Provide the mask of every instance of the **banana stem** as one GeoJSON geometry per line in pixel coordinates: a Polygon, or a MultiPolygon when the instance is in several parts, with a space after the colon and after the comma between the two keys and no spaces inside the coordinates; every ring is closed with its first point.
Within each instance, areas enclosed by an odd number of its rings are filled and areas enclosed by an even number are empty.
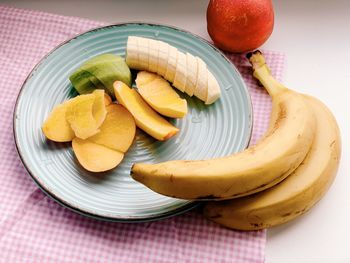
{"type": "Polygon", "coordinates": [[[254,72],[253,71],[253,76],[260,81],[260,82],[265,88],[271,97],[273,97],[287,89],[285,87],[275,79],[273,77],[271,74],[270,70],[266,64],[265,60],[261,52],[257,50],[252,53],[247,53],[247,57],[252,65],[254,72]]]}

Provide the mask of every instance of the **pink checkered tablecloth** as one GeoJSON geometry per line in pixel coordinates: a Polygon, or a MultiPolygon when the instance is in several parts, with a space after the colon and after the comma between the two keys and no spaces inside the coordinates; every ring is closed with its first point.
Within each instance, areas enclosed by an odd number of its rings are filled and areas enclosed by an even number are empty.
{"type": "MultiPolygon", "coordinates": [[[[62,207],[42,193],[27,174],[16,152],[13,136],[12,118],[15,101],[24,79],[39,60],[48,52],[63,41],[87,30],[105,24],[80,18],[59,16],[35,11],[23,10],[0,6],[0,158],[0,262],[162,262],[236,262],[240,263],[263,262],[266,238],[266,231],[245,232],[228,230],[204,219],[198,211],[194,210],[178,216],[155,222],[133,224],[101,222],[78,215],[62,207]]],[[[247,83],[253,101],[254,117],[253,144],[262,134],[268,125],[270,106],[270,99],[263,89],[259,88],[251,76],[250,68],[244,56],[227,54],[239,70],[247,83]]],[[[265,51],[266,59],[276,77],[281,79],[284,63],[284,57],[281,53],[265,51]]]]}

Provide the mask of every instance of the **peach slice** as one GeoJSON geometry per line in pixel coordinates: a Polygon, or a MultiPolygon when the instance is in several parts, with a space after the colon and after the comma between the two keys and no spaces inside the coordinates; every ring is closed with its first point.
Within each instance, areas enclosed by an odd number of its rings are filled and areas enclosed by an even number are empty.
{"type": "Polygon", "coordinates": [[[144,101],[137,91],[128,87],[127,85],[120,81],[116,81],[113,85],[116,98],[117,98],[118,102],[128,109],[135,119],[136,125],[150,135],[156,139],[163,141],[168,139],[176,134],[179,130],[158,114],[144,101]]]}
{"type": "Polygon", "coordinates": [[[107,108],[107,115],[103,123],[100,127],[100,132],[97,134],[84,140],[78,138],[74,138],[72,144],[74,152],[80,164],[87,170],[93,172],[101,172],[109,170],[117,166],[122,160],[126,151],[128,150],[132,143],[136,132],[136,127],[135,120],[128,110],[125,109],[122,105],[110,104],[107,108]]]}
{"type": "Polygon", "coordinates": [[[100,132],[92,137],[88,138],[88,140],[94,143],[106,146],[106,147],[122,152],[126,152],[129,148],[132,143],[135,136],[136,130],[136,126],[135,121],[133,117],[130,112],[121,105],[113,104],[107,106],[107,115],[104,122],[100,127],[100,132]]]}
{"type": "Polygon", "coordinates": [[[122,160],[124,156],[124,153],[120,152],[98,144],[92,142],[91,143],[89,139],[85,140],[80,139],[76,137],[72,142],[72,146],[75,154],[80,164],[87,170],[93,172],[101,172],[106,171],[112,169],[118,165],[122,160]]]}
{"type": "Polygon", "coordinates": [[[184,117],[187,113],[187,102],[185,99],[181,99],[180,97],[167,81],[160,76],[156,74],[145,71],[141,71],[137,74],[136,83],[138,91],[142,97],[154,110],[163,115],[169,117],[176,118],[180,118],[184,117]]]}
{"type": "Polygon", "coordinates": [[[65,118],[67,106],[70,102],[72,100],[69,100],[64,103],[57,105],[52,111],[45,121],[42,126],[42,130],[45,136],[49,139],[56,142],[67,142],[72,140],[75,136],[75,134],[70,125],[65,118]]]}

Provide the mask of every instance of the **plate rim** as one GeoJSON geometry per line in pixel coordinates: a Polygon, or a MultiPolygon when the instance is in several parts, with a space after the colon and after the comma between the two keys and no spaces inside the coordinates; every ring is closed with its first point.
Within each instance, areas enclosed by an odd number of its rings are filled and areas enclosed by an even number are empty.
{"type": "Polygon", "coordinates": [[[63,41],[48,52],[35,64],[24,80],[19,91],[15,102],[13,114],[13,132],[15,147],[22,163],[26,171],[30,176],[34,182],[48,197],[69,210],[86,217],[98,220],[112,222],[122,222],[126,223],[147,222],[164,219],[181,214],[201,205],[202,201],[192,201],[176,209],[166,213],[142,218],[127,217],[123,218],[95,213],[85,210],[76,205],[74,205],[59,197],[50,190],[31,170],[24,159],[21,152],[17,135],[16,118],[17,120],[18,106],[19,102],[22,96],[23,91],[27,83],[38,68],[52,53],[73,40],[83,35],[104,29],[131,25],[148,26],[153,26],[169,28],[173,30],[182,32],[191,36],[204,43],[210,47],[225,60],[230,64],[232,69],[238,76],[242,83],[246,97],[247,97],[250,111],[248,114],[249,122],[249,133],[242,149],[243,150],[248,147],[252,137],[253,125],[253,106],[251,96],[244,80],[241,74],[233,63],[226,57],[224,53],[210,42],[202,37],[196,34],[181,28],[175,26],[159,23],[151,23],[147,22],[131,21],[132,22],[114,23],[105,25],[92,28],[92,29],[79,33],[70,38],[63,41]]]}

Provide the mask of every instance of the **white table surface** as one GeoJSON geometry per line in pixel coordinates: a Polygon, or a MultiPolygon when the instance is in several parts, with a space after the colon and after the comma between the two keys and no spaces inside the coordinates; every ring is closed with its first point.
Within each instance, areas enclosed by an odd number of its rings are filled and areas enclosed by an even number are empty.
{"type": "MultiPolygon", "coordinates": [[[[287,64],[284,84],[301,92],[317,96],[327,104],[335,115],[339,123],[342,134],[343,148],[341,164],[335,182],[325,197],[309,213],[290,223],[268,230],[266,257],[266,263],[341,262],[350,262],[350,105],[350,4],[349,0],[275,0],[275,26],[273,34],[262,48],[285,52],[287,56],[287,64]]],[[[204,0],[144,0],[113,1],[71,0],[50,1],[30,0],[0,0],[0,4],[16,7],[34,9],[58,14],[74,16],[109,22],[143,21],[163,23],[177,26],[188,30],[209,39],[206,29],[205,13],[208,1],[204,0]]]]}

